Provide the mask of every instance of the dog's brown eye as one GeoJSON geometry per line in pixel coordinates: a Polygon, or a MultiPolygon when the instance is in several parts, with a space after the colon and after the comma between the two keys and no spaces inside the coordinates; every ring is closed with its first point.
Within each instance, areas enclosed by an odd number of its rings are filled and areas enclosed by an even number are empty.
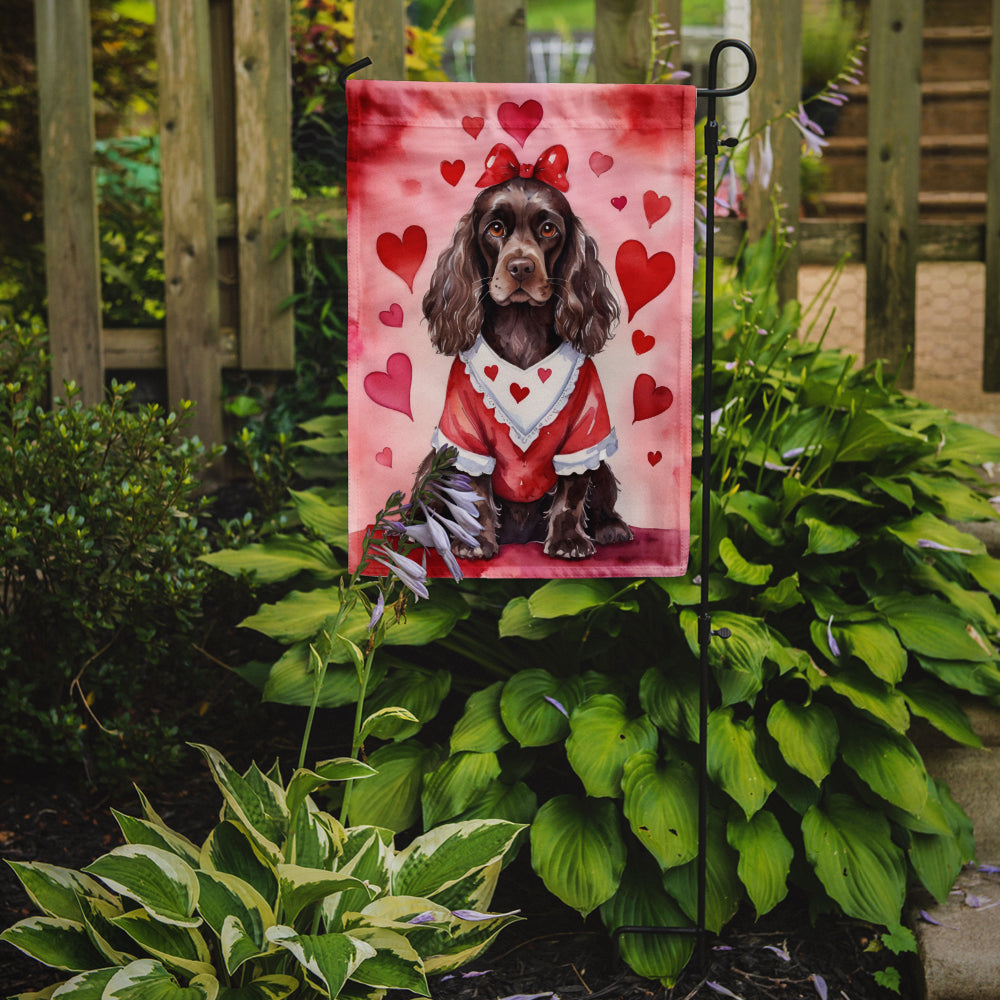
{"type": "Polygon", "coordinates": [[[544,238],[551,238],[557,235],[558,230],[554,223],[550,222],[546,222],[541,225],[539,232],[540,236],[544,238]]]}
{"type": "Polygon", "coordinates": [[[503,237],[505,234],[505,228],[502,222],[498,221],[494,221],[487,227],[487,234],[496,237],[503,237]]]}

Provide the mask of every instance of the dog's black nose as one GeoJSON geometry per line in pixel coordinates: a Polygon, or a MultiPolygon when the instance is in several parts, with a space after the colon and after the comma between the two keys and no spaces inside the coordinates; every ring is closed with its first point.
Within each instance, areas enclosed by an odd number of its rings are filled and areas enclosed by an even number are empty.
{"type": "Polygon", "coordinates": [[[507,262],[506,268],[509,274],[518,281],[522,280],[535,271],[535,263],[531,260],[527,258],[514,258],[507,262]]]}

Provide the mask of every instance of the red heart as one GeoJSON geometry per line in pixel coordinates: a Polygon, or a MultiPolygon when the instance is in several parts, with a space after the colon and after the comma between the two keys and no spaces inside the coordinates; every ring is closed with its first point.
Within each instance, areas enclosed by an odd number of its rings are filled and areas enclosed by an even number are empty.
{"type": "Polygon", "coordinates": [[[636,354],[639,355],[646,353],[655,345],[655,338],[646,334],[641,330],[635,330],[632,335],[632,344],[636,354]]]}
{"type": "Polygon", "coordinates": [[[539,368],[537,373],[541,382],[545,383],[552,374],[552,370],[548,368],[539,368]]]}
{"type": "Polygon", "coordinates": [[[388,468],[392,468],[392,449],[387,446],[375,454],[375,459],[378,464],[388,468]]]}
{"type": "Polygon", "coordinates": [[[526,387],[522,387],[516,383],[512,383],[510,387],[510,391],[516,402],[519,403],[523,401],[529,394],[530,390],[526,387]]]}
{"type": "Polygon", "coordinates": [[[619,196],[611,199],[611,203],[618,211],[622,211],[627,203],[627,196],[619,196]]]}
{"type": "Polygon", "coordinates": [[[391,271],[401,278],[412,292],[414,278],[425,256],[427,248],[427,238],[423,227],[413,225],[406,228],[401,238],[391,233],[382,233],[376,240],[376,250],[380,261],[391,271]]]}
{"type": "Polygon", "coordinates": [[[484,373],[491,381],[495,379],[498,373],[498,365],[488,365],[483,367],[484,373]]]}
{"type": "Polygon", "coordinates": [[[372,372],[365,376],[363,385],[367,395],[378,405],[403,413],[413,419],[410,404],[410,392],[412,377],[412,365],[408,356],[401,353],[395,353],[388,358],[385,372],[372,372]]]}
{"type": "Polygon", "coordinates": [[[627,240],[619,247],[616,257],[616,272],[629,309],[629,323],[637,311],[667,288],[674,276],[676,266],[674,258],[668,251],[659,252],[648,258],[644,245],[636,240],[627,240]]]}
{"type": "Polygon", "coordinates": [[[667,213],[671,206],[671,199],[667,196],[658,196],[655,191],[649,190],[644,193],[643,198],[643,202],[645,214],[650,227],[667,213]]]}
{"type": "Polygon", "coordinates": [[[666,411],[671,405],[673,401],[673,393],[667,386],[656,386],[654,379],[647,374],[640,374],[635,381],[633,389],[634,423],[641,420],[650,418],[666,411]]]}
{"type": "Polygon", "coordinates": [[[462,127],[473,139],[477,139],[485,123],[483,117],[464,116],[462,120],[462,127]]]}
{"type": "Polygon", "coordinates": [[[657,465],[662,459],[662,452],[658,450],[657,451],[648,453],[647,457],[650,465],[653,466],[657,465]]]}
{"type": "Polygon", "coordinates": [[[452,162],[446,161],[442,161],[440,167],[442,176],[451,186],[456,186],[463,175],[465,170],[465,163],[461,160],[457,160],[452,162]]]}
{"type": "Polygon", "coordinates": [[[391,327],[401,327],[403,323],[403,312],[401,306],[397,303],[392,303],[388,310],[384,310],[379,313],[379,318],[384,325],[391,327]]]}
{"type": "Polygon", "coordinates": [[[500,105],[498,112],[498,120],[503,130],[513,137],[523,147],[526,139],[542,120],[543,110],[541,104],[534,100],[530,100],[519,106],[512,102],[506,102],[500,105]]]}
{"type": "Polygon", "coordinates": [[[611,156],[596,151],[591,154],[589,161],[589,166],[596,176],[599,176],[610,169],[613,165],[614,161],[611,156]]]}

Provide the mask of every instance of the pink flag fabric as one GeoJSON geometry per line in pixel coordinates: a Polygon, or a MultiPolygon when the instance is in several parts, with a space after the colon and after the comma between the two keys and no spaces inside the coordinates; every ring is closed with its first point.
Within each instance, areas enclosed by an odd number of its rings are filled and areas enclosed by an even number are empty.
{"type": "MultiPolygon", "coordinates": [[[[350,120],[347,176],[349,268],[349,521],[351,566],[357,566],[364,532],[391,492],[411,490],[416,473],[433,448],[455,448],[457,464],[483,496],[484,528],[477,545],[457,552],[465,576],[545,578],[679,576],[687,569],[691,472],[691,320],[694,224],[694,88],[670,86],[417,83],[350,80],[346,86],[350,120]]],[[[443,561],[429,553],[429,574],[444,575],[443,561]]]]}

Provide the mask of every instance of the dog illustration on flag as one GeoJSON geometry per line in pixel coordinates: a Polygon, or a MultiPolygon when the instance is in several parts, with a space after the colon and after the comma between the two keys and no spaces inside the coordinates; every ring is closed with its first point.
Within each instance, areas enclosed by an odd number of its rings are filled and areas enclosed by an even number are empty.
{"type": "Polygon", "coordinates": [[[455,448],[457,468],[469,475],[482,500],[477,545],[455,542],[455,555],[468,559],[491,559],[504,543],[542,542],[546,556],[575,561],[594,555],[595,546],[632,541],[633,532],[616,511],[619,485],[607,462],[619,447],[593,357],[603,349],[618,321],[620,308],[594,242],[569,204],[568,155],[563,145],[550,145],[533,164],[523,164],[505,143],[497,143],[490,151],[477,186],[483,189],[456,225],[451,244],[438,259],[422,304],[434,349],[455,358],[449,374],[442,415],[432,436],[433,449],[455,448]]]}

